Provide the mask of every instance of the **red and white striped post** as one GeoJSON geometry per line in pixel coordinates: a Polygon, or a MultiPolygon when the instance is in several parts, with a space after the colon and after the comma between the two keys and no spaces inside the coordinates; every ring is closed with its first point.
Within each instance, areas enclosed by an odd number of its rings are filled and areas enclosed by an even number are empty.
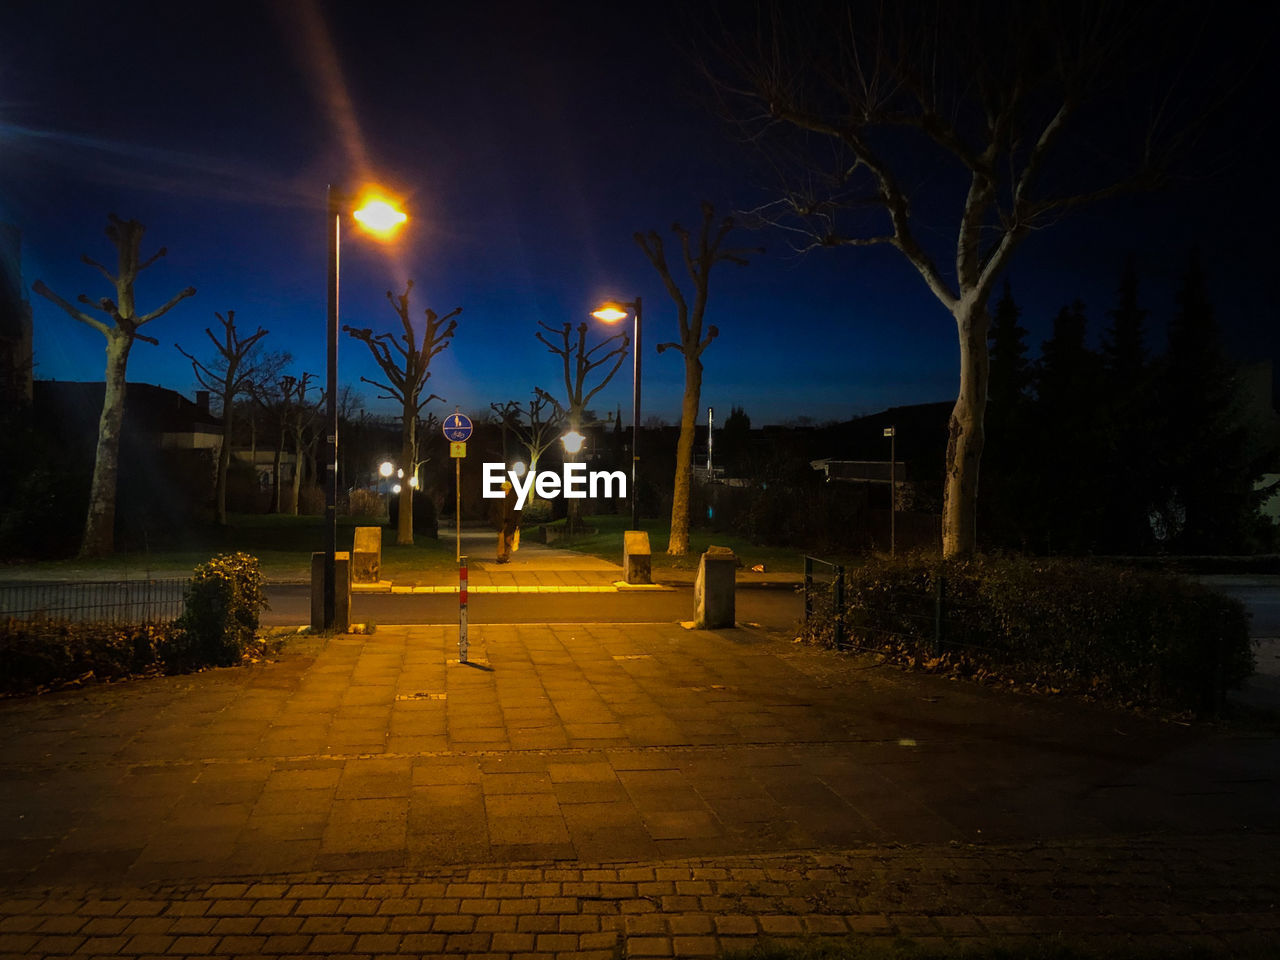
{"type": "Polygon", "coordinates": [[[468,663],[467,609],[468,576],[467,567],[467,557],[460,555],[459,560],[459,663],[468,663]]]}

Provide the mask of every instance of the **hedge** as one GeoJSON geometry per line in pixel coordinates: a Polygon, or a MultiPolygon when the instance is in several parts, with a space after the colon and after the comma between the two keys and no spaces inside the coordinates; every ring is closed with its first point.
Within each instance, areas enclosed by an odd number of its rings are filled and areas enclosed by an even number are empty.
{"type": "Polygon", "coordinates": [[[100,622],[67,622],[45,619],[26,621],[8,618],[0,622],[0,694],[30,693],[84,681],[106,681],[164,673],[174,673],[239,662],[254,642],[261,612],[267,605],[257,558],[239,553],[218,556],[197,567],[186,593],[183,614],[174,623],[116,624],[100,622]]]}
{"type": "MultiPolygon", "coordinates": [[[[918,557],[873,561],[846,573],[844,627],[853,644],[878,650],[890,659],[931,670],[981,677],[994,676],[1054,691],[1085,693],[1142,705],[1185,710],[1215,710],[1224,691],[1239,686],[1255,670],[1247,612],[1240,602],[1180,576],[1078,560],[988,556],[965,561],[947,561],[918,557]],[[944,627],[941,646],[935,645],[934,604],[939,575],[944,578],[944,627]]],[[[829,624],[816,623],[812,632],[829,634],[829,624]]]]}

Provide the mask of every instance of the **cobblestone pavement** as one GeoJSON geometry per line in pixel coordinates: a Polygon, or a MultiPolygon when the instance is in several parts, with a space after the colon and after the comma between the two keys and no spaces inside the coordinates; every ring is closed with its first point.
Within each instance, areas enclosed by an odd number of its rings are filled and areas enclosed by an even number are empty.
{"type": "Polygon", "coordinates": [[[762,938],[781,942],[845,935],[889,944],[905,937],[921,948],[960,948],[995,943],[1008,949],[1046,939],[1105,954],[1120,949],[1164,950],[1200,946],[1218,954],[1280,943],[1280,874],[1274,868],[1278,839],[1271,835],[1023,844],[872,847],[820,853],[589,865],[559,863],[337,874],[27,891],[0,903],[0,957],[91,956],[277,957],[308,953],[334,957],[472,956],[703,957],[749,948],[762,938]]]}
{"type": "Polygon", "coordinates": [[[660,624],[540,625],[475,627],[469,665],[457,664],[456,631],[439,627],[385,628],[373,636],[301,640],[276,663],[0,702],[0,957],[79,954],[197,956],[590,953],[648,956],[704,954],[763,935],[841,934],[1001,940],[1060,933],[1106,945],[1124,941],[1235,944],[1277,935],[1280,751],[1274,738],[1167,725],[1085,703],[1031,698],[889,669],[741,629],[711,633],[660,624]]]}

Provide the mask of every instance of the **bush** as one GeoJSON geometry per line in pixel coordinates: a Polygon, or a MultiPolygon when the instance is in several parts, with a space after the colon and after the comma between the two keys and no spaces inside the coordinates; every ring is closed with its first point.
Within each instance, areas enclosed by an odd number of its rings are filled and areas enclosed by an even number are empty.
{"type": "Polygon", "coordinates": [[[10,618],[0,623],[0,691],[7,694],[31,692],[80,680],[116,680],[160,671],[165,651],[174,641],[178,630],[171,624],[116,625],[93,622],[64,623],[46,620],[21,621],[10,618]]]}
{"type": "Polygon", "coordinates": [[[364,489],[356,489],[351,491],[348,499],[347,514],[354,517],[367,518],[381,517],[384,512],[383,496],[375,491],[364,489]]]}
{"type": "Polygon", "coordinates": [[[166,665],[173,669],[189,669],[207,664],[225,666],[238,662],[254,639],[262,610],[268,606],[262,588],[263,578],[256,558],[244,553],[231,553],[217,556],[196,567],[185,596],[184,611],[176,624],[179,634],[176,642],[167,649],[166,665]]]}
{"type": "MultiPolygon", "coordinates": [[[[413,528],[415,536],[425,536],[434,539],[438,539],[438,523],[435,503],[431,496],[421,491],[415,490],[412,495],[413,507],[413,528]]],[[[388,506],[388,526],[395,530],[398,526],[399,508],[399,495],[389,497],[388,506]]]]}
{"type": "Polygon", "coordinates": [[[944,563],[919,557],[876,561],[847,573],[844,622],[854,642],[878,649],[891,659],[968,676],[998,676],[1057,692],[1063,690],[1117,698],[1130,703],[1179,709],[1213,709],[1223,691],[1240,685],[1255,669],[1246,612],[1241,603],[1192,581],[1169,575],[1082,561],[1017,557],[990,557],[944,563]],[[945,576],[944,645],[934,649],[934,598],[938,575],[945,576]]]}

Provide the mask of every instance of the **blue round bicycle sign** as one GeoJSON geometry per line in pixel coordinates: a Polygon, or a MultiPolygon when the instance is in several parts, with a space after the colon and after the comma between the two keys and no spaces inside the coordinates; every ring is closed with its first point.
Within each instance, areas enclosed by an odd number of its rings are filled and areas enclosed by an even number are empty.
{"type": "Polygon", "coordinates": [[[472,436],[473,426],[471,419],[465,415],[456,412],[446,417],[443,424],[443,431],[445,438],[451,442],[466,442],[472,436]]]}

